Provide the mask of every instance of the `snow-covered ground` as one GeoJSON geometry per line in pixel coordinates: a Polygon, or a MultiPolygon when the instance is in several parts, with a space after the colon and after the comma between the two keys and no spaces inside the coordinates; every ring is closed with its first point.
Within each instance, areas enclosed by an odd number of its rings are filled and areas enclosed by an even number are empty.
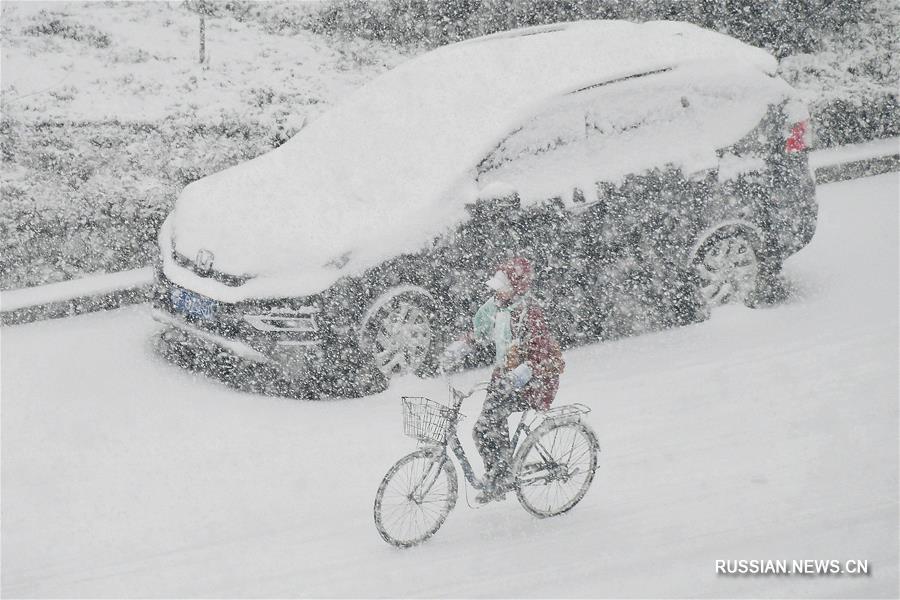
{"type": "MultiPolygon", "coordinates": [[[[145,2],[125,3],[15,1],[3,3],[3,107],[23,122],[119,120],[123,122],[151,122],[178,115],[190,115],[194,123],[214,123],[230,114],[239,113],[242,119],[284,123],[289,129],[296,128],[378,73],[403,61],[403,55],[385,45],[359,41],[340,44],[304,30],[287,35],[276,35],[251,20],[240,22],[226,13],[206,21],[206,48],[209,58],[204,69],[199,66],[199,17],[182,2],[145,2]]],[[[304,11],[303,3],[295,3],[294,11],[304,11]]],[[[307,3],[305,10],[311,11],[315,4],[307,3]]]]}
{"type": "MultiPolygon", "coordinates": [[[[440,533],[422,547],[400,552],[379,539],[372,522],[373,494],[385,470],[414,444],[400,434],[400,393],[425,393],[443,399],[442,382],[411,378],[395,382],[385,394],[357,400],[309,402],[244,394],[169,365],[152,352],[150,338],[156,327],[144,306],[2,329],[2,593],[4,597],[245,596],[531,596],[897,597],[898,580],[898,174],[820,186],[821,216],[816,239],[785,266],[794,291],[792,302],[770,309],[721,308],[705,324],[571,350],[558,402],[586,402],[603,449],[597,480],[585,500],[567,516],[548,520],[531,518],[513,499],[471,511],[462,499],[440,533]],[[726,577],[714,574],[716,559],[867,559],[872,573],[864,577],[726,577]]],[[[480,407],[475,399],[465,407],[471,425],[480,407]]]]}

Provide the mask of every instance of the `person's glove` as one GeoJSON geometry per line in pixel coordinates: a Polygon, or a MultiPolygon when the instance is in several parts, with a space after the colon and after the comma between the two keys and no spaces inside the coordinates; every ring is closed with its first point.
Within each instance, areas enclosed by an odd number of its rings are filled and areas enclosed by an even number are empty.
{"type": "Polygon", "coordinates": [[[464,340],[458,340],[447,346],[440,359],[440,365],[443,371],[449,371],[458,366],[472,350],[471,344],[464,340]]]}
{"type": "Polygon", "coordinates": [[[507,350],[506,359],[506,369],[513,370],[524,362],[524,355],[519,344],[513,342],[507,350]]]}
{"type": "Polygon", "coordinates": [[[523,362],[516,368],[510,371],[509,376],[512,387],[517,390],[522,388],[532,379],[532,370],[527,362],[523,362]]]}

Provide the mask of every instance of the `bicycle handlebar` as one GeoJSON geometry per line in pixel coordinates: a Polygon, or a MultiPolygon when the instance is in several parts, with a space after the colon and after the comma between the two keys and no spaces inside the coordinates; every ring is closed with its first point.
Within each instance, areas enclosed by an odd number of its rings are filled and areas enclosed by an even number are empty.
{"type": "Polygon", "coordinates": [[[473,395],[475,392],[487,390],[489,386],[489,382],[478,382],[471,387],[466,393],[456,388],[451,384],[447,384],[454,398],[454,405],[456,409],[459,409],[463,401],[473,395]]]}

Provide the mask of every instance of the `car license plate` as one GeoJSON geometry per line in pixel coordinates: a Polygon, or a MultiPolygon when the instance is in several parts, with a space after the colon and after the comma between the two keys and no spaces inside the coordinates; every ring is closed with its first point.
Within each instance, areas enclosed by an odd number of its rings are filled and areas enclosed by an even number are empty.
{"type": "Polygon", "coordinates": [[[190,291],[178,288],[171,289],[171,299],[173,307],[175,311],[191,317],[203,319],[212,319],[215,315],[217,304],[214,300],[202,297],[190,291]]]}

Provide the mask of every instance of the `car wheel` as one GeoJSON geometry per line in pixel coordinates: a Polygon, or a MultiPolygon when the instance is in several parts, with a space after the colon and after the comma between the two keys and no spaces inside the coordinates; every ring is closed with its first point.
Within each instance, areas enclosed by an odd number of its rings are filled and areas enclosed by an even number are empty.
{"type": "Polygon", "coordinates": [[[692,260],[692,264],[700,278],[700,293],[709,307],[732,303],[751,304],[757,289],[760,271],[760,264],[755,247],[755,237],[743,230],[727,228],[713,233],[699,246],[692,260]]]}
{"type": "Polygon", "coordinates": [[[363,318],[360,330],[360,348],[371,356],[376,367],[387,379],[400,375],[425,372],[433,361],[433,348],[435,341],[435,323],[433,303],[425,291],[395,290],[384,295],[375,302],[363,318]]]}

